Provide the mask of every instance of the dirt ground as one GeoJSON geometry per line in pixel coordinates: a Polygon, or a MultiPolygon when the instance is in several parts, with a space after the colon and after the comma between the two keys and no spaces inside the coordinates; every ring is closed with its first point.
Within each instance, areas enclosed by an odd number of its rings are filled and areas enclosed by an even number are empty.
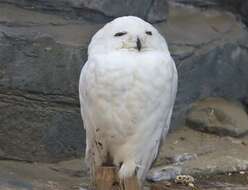
{"type": "MultiPolygon", "coordinates": [[[[86,190],[89,186],[89,178],[82,160],[75,160],[67,161],[54,164],[30,163],[15,161],[0,161],[0,189],[3,190],[78,190],[81,188],[86,190]]],[[[203,176],[195,176],[195,189],[202,190],[248,190],[248,171],[241,171],[243,172],[213,175],[203,176]]],[[[185,185],[176,184],[172,181],[164,181],[159,183],[153,183],[147,182],[145,189],[149,190],[150,185],[158,187],[162,190],[191,190],[192,188],[185,185]]]]}

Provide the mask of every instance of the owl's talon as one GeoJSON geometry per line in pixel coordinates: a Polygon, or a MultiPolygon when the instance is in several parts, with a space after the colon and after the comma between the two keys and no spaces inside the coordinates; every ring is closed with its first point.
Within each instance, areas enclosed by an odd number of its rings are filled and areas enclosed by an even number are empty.
{"type": "Polygon", "coordinates": [[[122,179],[133,176],[135,174],[136,166],[135,162],[129,161],[127,162],[123,162],[123,163],[120,168],[119,173],[119,178],[122,179]]]}

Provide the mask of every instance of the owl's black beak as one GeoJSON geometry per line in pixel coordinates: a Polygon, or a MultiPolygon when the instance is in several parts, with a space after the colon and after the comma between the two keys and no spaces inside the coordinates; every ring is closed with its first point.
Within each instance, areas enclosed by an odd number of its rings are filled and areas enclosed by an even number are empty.
{"type": "Polygon", "coordinates": [[[138,37],[136,43],[138,51],[140,51],[142,47],[141,42],[139,38],[138,37]]]}

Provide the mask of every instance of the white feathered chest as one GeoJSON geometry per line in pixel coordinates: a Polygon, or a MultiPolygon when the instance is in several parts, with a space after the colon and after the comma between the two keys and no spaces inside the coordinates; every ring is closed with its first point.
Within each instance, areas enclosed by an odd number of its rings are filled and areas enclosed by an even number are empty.
{"type": "Polygon", "coordinates": [[[87,102],[86,105],[89,116],[90,123],[93,124],[90,129],[94,135],[95,140],[102,145],[105,150],[103,154],[109,153],[113,158],[120,154],[117,162],[123,157],[126,152],[119,152],[121,146],[129,144],[133,146],[144,141],[149,141],[157,131],[157,133],[155,141],[159,141],[162,135],[163,127],[166,127],[166,117],[175,100],[168,101],[172,96],[172,89],[174,84],[171,82],[175,73],[176,75],[173,61],[168,61],[169,58],[165,56],[162,52],[135,53],[124,52],[115,52],[105,55],[98,55],[90,58],[85,66],[85,85],[83,91],[84,96],[83,101],[87,102]]]}

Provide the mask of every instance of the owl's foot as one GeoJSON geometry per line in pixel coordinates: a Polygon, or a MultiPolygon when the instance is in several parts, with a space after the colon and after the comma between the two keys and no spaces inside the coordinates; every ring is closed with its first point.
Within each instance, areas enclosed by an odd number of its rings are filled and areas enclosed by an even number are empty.
{"type": "Polygon", "coordinates": [[[134,161],[126,161],[126,162],[124,161],[121,166],[119,172],[119,178],[122,179],[130,177],[135,175],[137,166],[136,165],[134,161]]]}

